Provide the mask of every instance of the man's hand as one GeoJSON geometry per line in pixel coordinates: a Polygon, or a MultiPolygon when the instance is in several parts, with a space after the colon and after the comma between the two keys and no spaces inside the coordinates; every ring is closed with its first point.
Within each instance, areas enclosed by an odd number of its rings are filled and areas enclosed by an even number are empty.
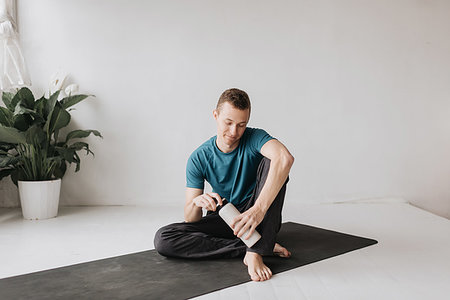
{"type": "Polygon", "coordinates": [[[256,228],[262,221],[265,215],[265,212],[257,206],[254,206],[249,209],[243,213],[233,219],[231,226],[233,229],[234,233],[237,237],[241,238],[246,231],[249,230],[249,234],[243,238],[248,239],[252,235],[256,228]]]}
{"type": "Polygon", "coordinates": [[[219,194],[215,193],[204,193],[194,198],[193,201],[194,205],[201,208],[204,208],[209,211],[215,211],[217,206],[215,199],[219,203],[217,204],[222,205],[222,199],[219,194]]]}

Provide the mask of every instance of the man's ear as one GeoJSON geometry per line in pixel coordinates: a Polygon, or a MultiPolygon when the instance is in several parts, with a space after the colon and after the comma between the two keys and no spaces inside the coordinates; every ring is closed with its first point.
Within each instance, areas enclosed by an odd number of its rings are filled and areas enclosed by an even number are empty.
{"type": "Polygon", "coordinates": [[[217,109],[214,109],[213,112],[213,116],[215,120],[217,120],[219,113],[217,109]]]}

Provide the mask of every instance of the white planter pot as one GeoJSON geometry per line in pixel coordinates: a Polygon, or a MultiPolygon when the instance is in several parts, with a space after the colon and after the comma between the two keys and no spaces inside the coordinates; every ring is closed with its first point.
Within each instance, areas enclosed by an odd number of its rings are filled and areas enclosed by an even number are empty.
{"type": "Polygon", "coordinates": [[[49,219],[57,216],[58,211],[60,191],[61,183],[61,179],[54,179],[56,180],[42,181],[18,181],[19,193],[22,209],[24,219],[33,220],[49,219]]]}

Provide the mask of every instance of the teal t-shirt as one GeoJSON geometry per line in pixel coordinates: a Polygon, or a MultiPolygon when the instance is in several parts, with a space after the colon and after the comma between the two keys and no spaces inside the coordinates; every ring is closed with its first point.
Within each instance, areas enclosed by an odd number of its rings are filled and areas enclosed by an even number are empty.
{"type": "Polygon", "coordinates": [[[235,205],[239,205],[245,203],[251,196],[256,183],[257,169],[263,156],[260,152],[263,145],[268,141],[274,138],[265,131],[261,129],[247,127],[239,142],[238,147],[229,153],[224,153],[220,151],[216,144],[217,136],[212,137],[193,152],[188,159],[186,170],[186,186],[192,188],[204,189],[204,179],[209,183],[215,192],[235,205]]]}

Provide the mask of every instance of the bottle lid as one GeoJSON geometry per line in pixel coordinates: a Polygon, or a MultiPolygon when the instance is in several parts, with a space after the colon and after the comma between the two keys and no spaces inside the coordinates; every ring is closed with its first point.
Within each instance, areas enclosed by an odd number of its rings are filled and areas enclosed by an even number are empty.
{"type": "Polygon", "coordinates": [[[225,197],[224,199],[223,197],[222,202],[224,204],[220,205],[218,204],[216,208],[217,213],[221,208],[227,204],[228,204],[228,202],[225,197]]]}

